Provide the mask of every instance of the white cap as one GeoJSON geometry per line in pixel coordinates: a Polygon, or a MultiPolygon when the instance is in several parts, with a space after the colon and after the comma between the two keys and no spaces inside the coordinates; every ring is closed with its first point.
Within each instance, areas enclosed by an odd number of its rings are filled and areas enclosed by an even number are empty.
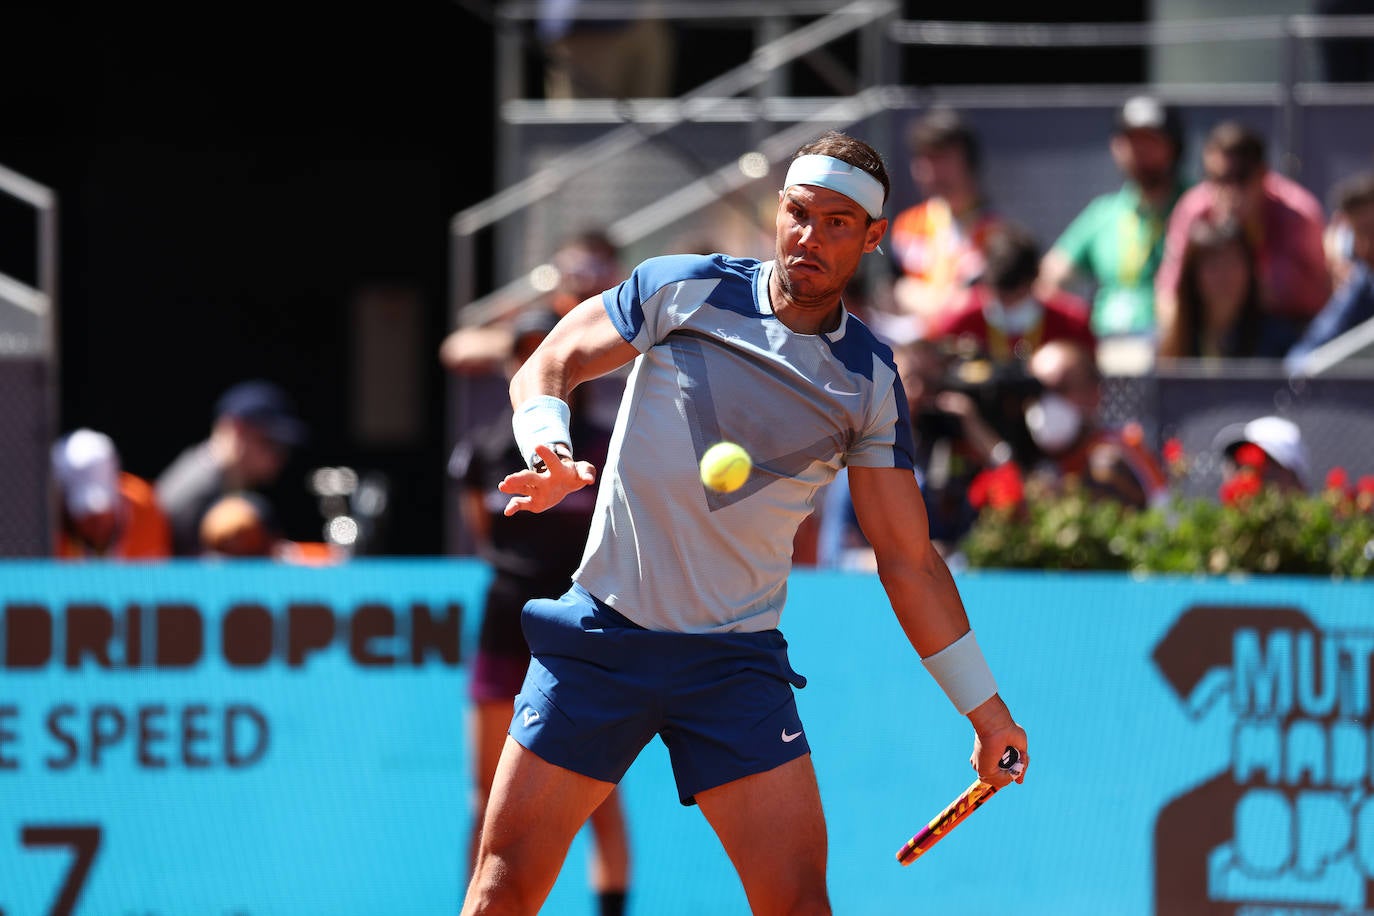
{"type": "Polygon", "coordinates": [[[1300,430],[1292,421],[1276,416],[1264,416],[1246,423],[1225,427],[1218,436],[1217,440],[1223,452],[1230,456],[1241,444],[1250,443],[1262,449],[1270,459],[1294,473],[1305,486],[1308,482],[1309,470],[1307,455],[1300,430]]]}
{"type": "Polygon", "coordinates": [[[67,508],[72,515],[78,517],[111,511],[115,508],[118,498],[119,459],[112,440],[107,435],[88,429],[78,429],[54,444],[52,451],[53,474],[62,491],[67,508]]]}

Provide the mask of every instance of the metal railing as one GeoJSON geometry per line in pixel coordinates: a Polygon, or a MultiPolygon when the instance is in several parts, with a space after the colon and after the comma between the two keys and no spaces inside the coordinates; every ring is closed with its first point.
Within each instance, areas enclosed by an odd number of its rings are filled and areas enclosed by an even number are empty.
{"type": "Polygon", "coordinates": [[[37,331],[31,340],[25,341],[10,333],[0,335],[0,354],[38,350],[51,354],[55,353],[53,305],[56,301],[57,279],[57,201],[54,191],[0,164],[0,192],[34,208],[37,214],[37,263],[35,267],[36,286],[0,272],[0,301],[35,316],[38,320],[37,331]]]}
{"type": "Polygon", "coordinates": [[[1152,87],[1168,100],[1182,103],[1227,101],[1276,105],[1281,110],[1277,157],[1285,166],[1297,160],[1296,118],[1299,107],[1313,103],[1374,104],[1374,84],[1327,84],[1299,80],[1298,43],[1309,39],[1374,37],[1374,16],[1254,16],[1143,23],[1000,23],[901,20],[896,2],[864,0],[840,6],[816,2],[765,2],[747,5],[704,3],[639,4],[630,0],[591,0],[579,7],[579,16],[590,19],[657,17],[674,20],[755,22],[757,36],[776,35],[780,24],[813,15],[819,19],[759,44],[749,61],[675,99],[536,100],[522,97],[520,70],[509,58],[521,50],[516,31],[538,18],[539,3],[504,3],[498,14],[498,162],[512,169],[513,125],[600,123],[611,125],[602,136],[567,150],[527,176],[509,179],[497,194],[457,214],[450,223],[450,310],[453,325],[485,324],[536,300],[547,291],[523,275],[501,282],[490,294],[476,296],[476,236],[548,200],[576,178],[637,147],[660,141],[670,129],[691,122],[746,122],[752,124],[749,156],[715,169],[650,206],[609,221],[609,235],[618,246],[631,245],[675,219],[715,203],[763,176],[743,164],[760,154],[769,166],[807,136],[808,123],[852,124],[879,111],[939,102],[959,104],[1079,104],[1121,95],[1125,87],[1077,86],[961,86],[918,90],[895,83],[898,56],[904,46],[1045,49],[1166,46],[1198,43],[1279,40],[1285,47],[1279,80],[1263,84],[1175,84],[1152,87]],[[862,42],[855,94],[817,99],[740,94],[776,89],[778,71],[821,50],[836,39],[858,33],[862,42]],[[801,123],[769,135],[766,124],[801,123]]]}
{"type": "Polygon", "coordinates": [[[54,523],[48,489],[50,443],[58,425],[59,361],[57,342],[57,269],[58,265],[57,198],[53,190],[0,165],[0,193],[33,208],[36,213],[36,262],[31,283],[0,272],[0,440],[7,444],[0,452],[0,471],[8,485],[0,496],[0,556],[45,556],[48,552],[54,523]]]}
{"type": "MultiPolygon", "coordinates": [[[[595,168],[610,157],[648,143],[671,128],[690,121],[706,120],[722,110],[737,110],[736,95],[766,84],[777,70],[821,48],[840,37],[892,20],[899,8],[895,0],[858,0],[831,11],[816,21],[756,48],[749,62],[675,99],[601,102],[615,107],[617,119],[626,122],[594,140],[572,149],[525,178],[516,181],[486,200],[457,214],[450,223],[452,318],[459,324],[483,323],[533,301],[543,293],[522,277],[478,300],[474,300],[476,268],[476,236],[508,216],[544,201],[580,175],[595,168]]],[[[759,15],[796,13],[808,4],[764,4],[746,13],[737,9],[734,14],[758,19],[759,15]]],[[[611,227],[611,239],[620,246],[636,241],[633,221],[611,227]]],[[[561,101],[540,104],[548,118],[558,109],[570,113],[586,105],[561,101]]],[[[516,5],[502,13],[513,21],[533,16],[534,4],[516,5]]],[[[502,98],[500,118],[504,121],[512,109],[535,107],[512,98],[502,98]]],[[[635,11],[635,5],[601,3],[589,6],[623,14],[635,11]]],[[[702,5],[700,11],[729,12],[717,6],[702,5]]],[[[827,110],[838,101],[830,99],[822,107],[827,110]]],[[[498,162],[510,159],[498,150],[498,162]]],[[[728,192],[719,189],[715,199],[728,192]]],[[[512,68],[499,65],[500,73],[512,68]]],[[[501,94],[511,91],[507,84],[501,94]]]]}

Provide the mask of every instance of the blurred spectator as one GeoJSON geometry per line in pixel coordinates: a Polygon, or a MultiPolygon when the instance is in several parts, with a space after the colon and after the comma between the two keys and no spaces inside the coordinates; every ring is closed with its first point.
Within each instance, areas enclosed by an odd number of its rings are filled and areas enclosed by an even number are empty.
{"type": "Polygon", "coordinates": [[[546,300],[534,303],[504,319],[485,326],[459,328],[449,333],[441,344],[440,361],[451,372],[470,374],[500,371],[512,354],[513,340],[512,322],[525,310],[551,309],[561,316],[585,299],[598,294],[620,282],[626,274],[617,248],[605,231],[599,228],[584,228],[568,236],[556,247],[548,266],[554,280],[546,300]]]}
{"type": "MultiPolygon", "coordinates": [[[[978,402],[970,394],[952,385],[950,357],[932,341],[921,339],[893,346],[894,359],[905,391],[915,442],[916,473],[921,481],[931,540],[946,559],[956,555],[959,540],[967,533],[977,515],[968,498],[969,482],[983,469],[998,466],[1012,460],[1013,448],[983,415],[978,402]]],[[[872,549],[858,525],[849,495],[847,475],[843,470],[826,489],[820,500],[817,565],[823,568],[876,570],[872,549]]]]}
{"type": "MultiPolygon", "coordinates": [[[[547,298],[530,304],[501,320],[488,325],[459,328],[449,333],[440,346],[440,362],[448,371],[462,375],[481,375],[502,372],[513,351],[513,325],[525,312],[551,309],[558,317],[566,314],[581,301],[600,294],[620,282],[627,274],[617,248],[603,229],[592,227],[578,230],[565,238],[554,251],[548,270],[538,269],[536,273],[548,273],[554,278],[547,298]]],[[[583,396],[588,407],[596,413],[598,421],[609,426],[615,419],[629,365],[585,383],[583,396]]]]}
{"type": "Polygon", "coordinates": [[[223,495],[213,503],[203,516],[199,530],[202,556],[226,558],[262,558],[306,565],[323,565],[342,561],[347,557],[342,550],[324,542],[298,542],[287,539],[281,532],[272,504],[258,492],[240,491],[223,495]]]}
{"type": "Polygon", "coordinates": [[[966,292],[961,302],[935,321],[927,331],[927,338],[945,341],[963,355],[979,354],[997,364],[1024,362],[1041,343],[1068,338],[1080,342],[1096,353],[1096,339],[1089,324],[1089,305],[1077,296],[1062,291],[1041,299],[1035,292],[1042,252],[1032,235],[1019,225],[1005,224],[988,238],[985,249],[985,266],[977,283],[966,292]]]}
{"type": "Polygon", "coordinates": [[[200,528],[203,515],[220,496],[230,492],[255,489],[275,483],[294,448],[304,443],[308,430],[297,414],[289,397],[281,387],[264,380],[250,380],[232,386],[218,400],[209,438],[184,449],[156,480],[157,495],[172,523],[174,553],[179,556],[198,555],[201,548],[200,528]]]}
{"type": "Polygon", "coordinates": [[[1343,282],[1326,305],[1308,327],[1302,338],[1291,348],[1285,358],[1285,366],[1291,372],[1300,372],[1307,357],[1312,351],[1358,325],[1374,319],[1374,172],[1362,172],[1346,179],[1336,186],[1337,209],[1348,230],[1349,269],[1343,282]]]}
{"type": "Polygon", "coordinates": [[[1110,499],[1139,510],[1162,503],[1168,499],[1168,479],[1159,461],[1146,447],[1141,427],[1134,423],[1118,428],[1105,427],[1099,420],[1103,379],[1092,351],[1078,341],[1065,340],[1045,342],[1032,356],[1028,367],[1043,391],[1026,406],[1026,426],[1044,457],[1029,472],[1027,481],[1040,480],[1052,491],[1061,489],[1071,481],[1086,488],[1094,497],[1110,499]]]}
{"type": "Polygon", "coordinates": [[[225,495],[216,500],[205,513],[199,527],[202,554],[207,556],[271,558],[275,556],[282,537],[271,505],[260,494],[244,491],[225,495]]]}
{"type": "MultiPolygon", "coordinates": [[[[494,418],[458,441],[447,470],[462,486],[460,514],[481,556],[494,570],[485,598],[478,647],[468,688],[472,711],[470,721],[475,787],[468,863],[475,861],[481,827],[501,751],[531,655],[520,624],[522,608],[530,598],[559,596],[569,588],[589,532],[596,495],[594,486],[575,491],[547,512],[504,514],[509,496],[498,489],[501,480],[526,465],[512,432],[512,409],[508,401],[494,418]]],[[[615,789],[590,818],[594,836],[593,882],[603,914],[623,912],[629,878],[629,851],[619,789],[615,789]]],[[[602,469],[610,442],[610,427],[598,425],[595,414],[579,405],[585,385],[572,391],[572,444],[577,456],[602,469]]],[[[523,312],[512,327],[513,351],[505,370],[511,377],[559,321],[558,312],[545,308],[523,312]]]]}
{"type": "Polygon", "coordinates": [[[172,556],[171,528],[150,483],[122,469],[118,452],[110,436],[82,427],[59,440],[51,449],[51,466],[58,502],[59,521],[54,556],[66,560],[87,558],[134,559],[160,559],[172,556]]]}
{"type": "Polygon", "coordinates": [[[968,486],[980,471],[1012,461],[1016,450],[985,412],[995,413],[996,403],[987,404],[959,386],[950,356],[932,341],[920,340],[895,350],[894,354],[907,397],[916,445],[916,464],[923,478],[923,493],[932,540],[943,555],[949,556],[975,520],[976,512],[968,500],[968,486]]]}
{"type": "Polygon", "coordinates": [[[1182,257],[1175,295],[1176,317],[1159,343],[1158,355],[1164,358],[1281,358],[1287,345],[1288,331],[1285,321],[1266,314],[1260,305],[1259,278],[1254,252],[1243,229],[1233,221],[1214,223],[1203,221],[1193,224],[1182,257]]]}
{"type": "Polygon", "coordinates": [[[1286,492],[1306,492],[1310,484],[1310,467],[1306,448],[1299,427],[1288,419],[1276,416],[1265,416],[1243,423],[1233,424],[1222,429],[1214,439],[1214,447],[1223,460],[1223,500],[1228,489],[1250,482],[1256,487],[1271,484],[1286,492]]]}
{"type": "Polygon", "coordinates": [[[592,17],[581,0],[540,0],[537,33],[545,54],[545,96],[550,99],[615,98],[662,98],[672,95],[676,42],[670,23],[649,14],[655,11],[657,2],[640,2],[638,11],[645,15],[631,19],[592,17]]]}
{"type": "Polygon", "coordinates": [[[1048,251],[1041,265],[1041,292],[1046,295],[1061,290],[1073,279],[1084,278],[1095,284],[1091,322],[1098,339],[1127,335],[1153,336],[1155,331],[1154,278],[1163,255],[1165,230],[1170,213],[1185,188],[1180,173],[1183,138],[1178,113],[1152,96],[1135,96],[1118,109],[1109,143],[1110,154],[1126,182],[1119,190],[1096,197],[1076,217],[1048,251]]]}
{"type": "Polygon", "coordinates": [[[1332,291],[1323,238],[1325,218],[1321,203],[1304,187],[1267,167],[1265,140],[1253,130],[1235,121],[1222,121],[1211,130],[1203,149],[1204,181],[1184,193],[1174,209],[1167,231],[1163,261],[1156,276],[1156,303],[1161,338],[1169,335],[1178,316],[1175,292],[1189,233],[1197,221],[1221,222],[1232,220],[1240,224],[1255,251],[1259,271],[1261,307],[1285,331],[1284,350],[1295,342],[1308,321],[1321,309],[1332,291]]]}
{"type": "Polygon", "coordinates": [[[956,111],[935,108],[914,121],[907,136],[911,173],[923,200],[895,214],[889,233],[892,263],[896,278],[893,293],[898,311],[911,316],[917,327],[913,337],[925,334],[928,326],[941,318],[983,270],[982,250],[989,236],[1003,221],[990,206],[980,183],[980,145],[975,133],[956,111]]]}

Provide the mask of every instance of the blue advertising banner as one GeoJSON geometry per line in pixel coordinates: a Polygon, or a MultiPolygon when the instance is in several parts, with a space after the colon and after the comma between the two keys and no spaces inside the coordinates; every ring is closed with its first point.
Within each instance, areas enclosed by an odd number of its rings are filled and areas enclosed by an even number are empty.
{"type": "Polygon", "coordinates": [[[482,567],[465,561],[362,563],[322,569],[238,561],[232,563],[141,566],[5,564],[0,573],[0,911],[9,916],[69,912],[100,914],[436,913],[457,911],[465,843],[466,765],[463,756],[463,626],[481,607],[482,567]]]}
{"type": "MultiPolygon", "coordinates": [[[[959,589],[1005,695],[1032,738],[1028,782],[1002,791],[909,868],[896,863],[896,850],[971,781],[971,732],[918,663],[873,576],[798,571],[782,623],[796,668],[811,681],[798,695],[829,821],[831,895],[836,913],[1115,914],[1122,916],[1329,916],[1374,913],[1374,716],[1371,712],[1374,584],[1288,578],[1180,579],[1093,574],[962,573],[959,589]]],[[[466,672],[487,573],[468,560],[367,561],[321,569],[250,563],[143,566],[0,563],[0,915],[63,914],[453,914],[465,880],[470,772],[464,732],[466,672]]],[[[651,742],[623,782],[632,853],[631,914],[747,914],[736,875],[698,810],[679,806],[663,745],[651,742]]],[[[594,914],[583,831],[543,913],[594,914]]]]}

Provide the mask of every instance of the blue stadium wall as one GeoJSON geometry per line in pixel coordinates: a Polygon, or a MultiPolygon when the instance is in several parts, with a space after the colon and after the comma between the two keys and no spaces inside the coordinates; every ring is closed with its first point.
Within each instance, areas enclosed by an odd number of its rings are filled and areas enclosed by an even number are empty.
{"type": "MultiPolygon", "coordinates": [[[[910,868],[897,865],[895,850],[970,781],[970,731],[915,660],[874,577],[801,571],[794,578],[784,625],[796,666],[811,682],[798,696],[819,776],[830,829],[830,885],[836,913],[1211,914],[1374,913],[1374,807],[1370,657],[1374,650],[1374,584],[1288,578],[1183,579],[1091,574],[966,573],[957,578],[984,648],[1033,744],[1028,783],[1006,789],[910,868]]],[[[464,724],[466,678],[487,572],[472,560],[361,561],[328,570],[249,563],[67,566],[15,560],[0,568],[0,914],[455,914],[460,901],[469,813],[464,724]]],[[[736,877],[698,810],[677,804],[664,747],[652,742],[624,781],[634,860],[633,914],[747,914],[736,877]]],[[[577,839],[544,913],[592,914],[585,834],[577,839]]]]}

